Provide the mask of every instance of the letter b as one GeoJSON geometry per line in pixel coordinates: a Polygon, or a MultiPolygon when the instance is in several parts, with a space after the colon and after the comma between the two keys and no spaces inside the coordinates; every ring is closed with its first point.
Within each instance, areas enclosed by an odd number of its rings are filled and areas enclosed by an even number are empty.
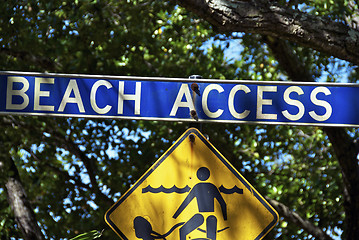
{"type": "Polygon", "coordinates": [[[28,80],[24,77],[8,77],[7,85],[6,104],[6,109],[13,110],[22,110],[26,108],[28,106],[29,102],[29,98],[26,92],[29,88],[29,84],[28,80]],[[14,103],[11,101],[13,100],[13,96],[20,96],[23,100],[24,101],[20,104],[14,103]],[[13,89],[14,82],[15,83],[22,83],[22,88],[18,90],[13,89]]]}

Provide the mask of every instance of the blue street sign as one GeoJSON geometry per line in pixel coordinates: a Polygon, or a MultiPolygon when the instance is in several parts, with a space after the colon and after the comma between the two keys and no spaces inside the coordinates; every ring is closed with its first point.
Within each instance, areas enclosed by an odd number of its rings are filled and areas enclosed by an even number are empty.
{"type": "Polygon", "coordinates": [[[228,80],[191,79],[169,78],[132,77],[89,75],[48,74],[13,72],[0,72],[0,114],[37,115],[71,117],[112,118],[140,120],[187,121],[198,121],[193,118],[194,109],[199,122],[246,123],[261,124],[273,124],[359,127],[359,84],[272,82],[228,80]]]}

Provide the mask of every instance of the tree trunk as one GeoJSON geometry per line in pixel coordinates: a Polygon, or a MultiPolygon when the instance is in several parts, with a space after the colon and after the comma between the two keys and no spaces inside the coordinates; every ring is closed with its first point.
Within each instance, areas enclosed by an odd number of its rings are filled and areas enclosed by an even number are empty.
{"type": "Polygon", "coordinates": [[[346,216],[345,220],[344,239],[352,240],[353,239],[357,239],[359,235],[359,168],[357,156],[358,156],[358,148],[354,142],[350,138],[346,132],[339,128],[324,128],[324,129],[330,140],[332,144],[342,170],[342,176],[344,184],[344,205],[346,216]]]}
{"type": "MultiPolygon", "coordinates": [[[[345,227],[343,235],[343,239],[355,239],[359,234],[359,168],[357,156],[359,149],[349,136],[345,129],[341,128],[335,128],[325,127],[323,129],[328,136],[340,165],[342,174],[344,193],[343,192],[344,200],[344,205],[346,217],[345,218],[345,227]]],[[[277,38],[272,38],[264,35],[263,39],[270,49],[282,68],[286,71],[290,79],[294,81],[299,81],[314,82],[314,79],[311,74],[294,53],[287,42],[277,38]]]]}
{"type": "Polygon", "coordinates": [[[17,169],[12,159],[9,158],[10,169],[10,173],[5,185],[8,201],[14,213],[16,223],[21,231],[24,239],[27,240],[40,240],[44,239],[43,235],[37,223],[34,212],[29,202],[24,188],[21,182],[19,174],[17,169]]]}

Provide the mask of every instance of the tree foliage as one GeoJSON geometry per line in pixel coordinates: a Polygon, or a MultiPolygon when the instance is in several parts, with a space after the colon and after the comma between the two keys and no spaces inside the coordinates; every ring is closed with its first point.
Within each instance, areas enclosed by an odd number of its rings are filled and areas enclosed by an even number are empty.
{"type": "MultiPolygon", "coordinates": [[[[231,1],[191,1],[181,1],[180,6],[174,1],[153,1],[149,0],[123,1],[104,0],[48,1],[41,0],[15,1],[10,0],[0,5],[0,59],[2,71],[16,70],[25,71],[144,76],[187,77],[192,74],[199,74],[206,78],[228,79],[325,81],[332,82],[342,81],[357,82],[359,56],[353,61],[343,58],[301,40],[274,32],[265,32],[250,28],[221,28],[204,9],[213,9],[218,16],[227,16],[220,4],[235,3],[231,1]],[[236,54],[227,54],[235,49],[236,54]],[[200,6],[194,10],[195,3],[200,6]]],[[[151,165],[188,128],[188,124],[179,122],[134,121],[124,120],[6,116],[0,118],[1,137],[0,163],[0,235],[2,239],[27,239],[9,202],[7,183],[14,178],[21,181],[30,207],[33,211],[44,238],[52,239],[69,238],[94,229],[107,229],[103,219],[104,213],[151,165]]],[[[247,180],[279,210],[281,218],[279,223],[266,239],[277,239],[350,238],[350,233],[359,231],[359,227],[348,214],[350,210],[359,215],[354,203],[359,193],[353,196],[356,176],[347,176],[346,161],[353,164],[356,175],[358,151],[355,147],[358,131],[354,129],[326,129],[313,127],[213,124],[204,124],[203,130],[213,144],[244,176],[247,180]]],[[[257,9],[274,6],[287,14],[297,13],[307,16],[306,26],[314,19],[324,19],[329,23],[342,24],[356,36],[355,24],[358,14],[358,3],[352,0],[273,1],[237,1],[241,4],[250,3],[257,9]]],[[[116,237],[110,230],[105,230],[101,239],[112,239],[116,237]]]]}

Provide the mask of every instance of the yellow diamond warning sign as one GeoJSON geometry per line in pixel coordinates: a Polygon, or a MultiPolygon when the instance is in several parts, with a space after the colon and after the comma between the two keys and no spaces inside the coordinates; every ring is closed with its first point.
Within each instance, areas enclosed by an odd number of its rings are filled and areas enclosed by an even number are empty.
{"type": "Polygon", "coordinates": [[[105,220],[120,237],[125,240],[135,240],[139,239],[146,240],[162,239],[171,240],[244,240],[261,239],[278,223],[278,214],[267,202],[197,129],[192,128],[186,131],[148,171],[111,207],[105,215],[105,220]]]}

